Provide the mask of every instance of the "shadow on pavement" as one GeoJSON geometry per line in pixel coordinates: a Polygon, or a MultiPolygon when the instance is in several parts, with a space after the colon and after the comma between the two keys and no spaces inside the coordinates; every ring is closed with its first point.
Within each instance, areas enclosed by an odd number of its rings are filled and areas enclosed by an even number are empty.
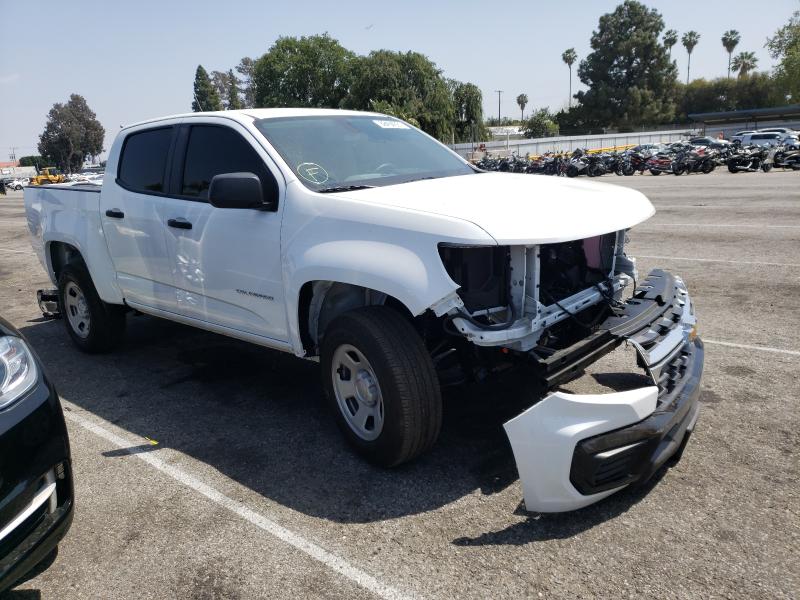
{"type": "MultiPolygon", "coordinates": [[[[60,321],[30,322],[21,330],[36,350],[62,398],[136,435],[158,441],[158,446],[135,447],[136,452],[156,451],[167,446],[214,467],[222,474],[265,497],[304,514],[344,523],[363,523],[431,511],[478,490],[487,495],[501,491],[517,480],[516,465],[501,424],[528,406],[519,398],[525,390],[487,386],[451,391],[445,396],[445,417],[441,437],[431,453],[410,464],[390,471],[372,467],[348,449],[323,400],[317,365],[284,354],[170,322],[143,316],[129,316],[126,340],[122,347],[108,355],[84,355],[72,345],[60,321]]],[[[547,527],[522,524],[504,532],[487,534],[468,543],[509,543],[516,538],[540,539],[566,537],[624,511],[638,496],[625,494],[597,509],[545,520],[547,527]],[[526,526],[538,532],[531,535],[526,526]]],[[[110,461],[126,453],[116,450],[103,453],[110,461]]]]}

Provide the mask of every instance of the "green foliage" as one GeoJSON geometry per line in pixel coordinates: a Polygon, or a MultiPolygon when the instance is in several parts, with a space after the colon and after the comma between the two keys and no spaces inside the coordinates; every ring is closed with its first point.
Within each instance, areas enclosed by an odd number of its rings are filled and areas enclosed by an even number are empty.
{"type": "Polygon", "coordinates": [[[688,31],[682,36],[681,41],[688,53],[687,72],[687,85],[690,78],[690,73],[691,55],[694,49],[699,42],[700,34],[695,31],[688,31]]]}
{"type": "Polygon", "coordinates": [[[664,33],[663,40],[663,44],[668,53],[667,55],[671,57],[671,49],[677,44],[678,40],[678,35],[677,31],[673,29],[669,29],[664,33]]]}
{"type": "Polygon", "coordinates": [[[235,68],[238,75],[238,84],[241,92],[242,108],[251,108],[255,107],[255,86],[253,82],[253,76],[255,60],[249,57],[243,57],[235,68]]]}
{"type": "Polygon", "coordinates": [[[420,53],[410,52],[403,53],[386,50],[379,50],[353,60],[353,73],[349,93],[342,103],[342,107],[360,110],[369,110],[373,101],[384,101],[415,119],[424,131],[442,141],[450,141],[453,132],[454,108],[450,90],[441,72],[432,61],[420,53]]]}
{"type": "Polygon", "coordinates": [[[722,44],[728,54],[728,76],[730,78],[732,54],[739,42],[741,37],[739,32],[736,30],[727,30],[721,38],[722,44]]]}
{"type": "Polygon", "coordinates": [[[715,112],[768,107],[780,105],[782,100],[777,92],[774,80],[765,73],[754,73],[732,80],[722,77],[708,81],[702,78],[691,81],[688,85],[678,84],[678,119],[682,121],[687,119],[687,115],[692,113],[715,112]]]}
{"type": "Polygon", "coordinates": [[[729,70],[733,70],[734,72],[738,72],[740,78],[745,77],[748,73],[756,68],[758,60],[753,52],[740,52],[733,60],[730,66],[729,70]]]}
{"type": "Polygon", "coordinates": [[[654,9],[649,9],[636,0],[627,0],[613,11],[600,17],[599,26],[591,38],[592,51],[579,66],[579,78],[589,89],[575,94],[582,105],[581,121],[584,127],[607,126],[629,127],[644,123],[656,123],[670,120],[674,114],[674,96],[676,70],[659,38],[664,26],[662,16],[654,9]]]}
{"type": "Polygon", "coordinates": [[[87,157],[100,154],[103,150],[104,129],[83,97],[73,93],[66,104],[55,103],[49,112],[47,122],[38,144],[38,151],[45,159],[65,172],[79,171],[87,157]]]}
{"type": "Polygon", "coordinates": [[[28,156],[24,156],[19,159],[20,166],[25,167],[29,167],[33,166],[38,170],[44,167],[48,166],[47,161],[43,156],[37,155],[30,155],[28,156]]]}
{"type": "Polygon", "coordinates": [[[528,103],[528,96],[524,93],[517,96],[516,101],[521,111],[521,118],[524,119],[524,111],[525,107],[528,103]]]}
{"type": "Polygon", "coordinates": [[[536,138],[554,136],[559,134],[559,127],[554,116],[546,107],[533,111],[533,112],[528,120],[523,124],[523,133],[526,138],[536,138]]]}
{"type": "Polygon", "coordinates": [[[775,35],[768,40],[766,45],[773,59],[780,60],[774,71],[774,76],[777,87],[784,98],[789,97],[792,102],[800,102],[800,10],[793,14],[788,23],[776,31],[775,35]]]}
{"type": "Polygon", "coordinates": [[[239,94],[237,77],[236,79],[232,69],[228,71],[228,84],[226,97],[227,101],[227,106],[225,107],[229,110],[237,110],[243,108],[239,94]]]}
{"type": "Polygon", "coordinates": [[[570,69],[577,59],[577,54],[574,48],[569,48],[562,53],[562,60],[570,69]]]}
{"type": "Polygon", "coordinates": [[[454,138],[456,142],[478,141],[488,139],[489,133],[484,123],[482,108],[482,94],[479,88],[474,84],[461,82],[454,80],[447,80],[450,91],[454,117],[454,138]]]}
{"type": "MultiPolygon", "coordinates": [[[[253,66],[252,78],[255,87],[254,100],[256,107],[298,107],[335,108],[340,106],[348,91],[352,64],[355,57],[353,53],[341,46],[339,42],[326,34],[304,37],[281,37],[253,66]]],[[[363,108],[367,108],[369,102],[365,102],[363,108]]]]}
{"type": "Polygon", "coordinates": [[[198,65],[195,76],[194,85],[194,98],[192,104],[192,111],[194,112],[223,110],[219,95],[211,81],[207,72],[201,65],[198,65]]]}

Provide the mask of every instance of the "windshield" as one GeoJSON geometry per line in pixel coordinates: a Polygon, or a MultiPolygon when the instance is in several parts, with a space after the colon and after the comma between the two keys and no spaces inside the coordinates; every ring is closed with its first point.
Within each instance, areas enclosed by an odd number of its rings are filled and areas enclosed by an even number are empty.
{"type": "Polygon", "coordinates": [[[443,146],[402,121],[386,116],[337,115],[269,118],[257,120],[255,125],[297,175],[304,185],[313,191],[339,191],[389,185],[424,179],[463,175],[477,172],[443,146]]]}

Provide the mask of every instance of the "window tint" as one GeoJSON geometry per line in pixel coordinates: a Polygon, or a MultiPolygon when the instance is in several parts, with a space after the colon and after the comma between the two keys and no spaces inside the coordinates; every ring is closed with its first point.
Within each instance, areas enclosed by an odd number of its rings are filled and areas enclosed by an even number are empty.
{"type": "Polygon", "coordinates": [[[252,172],[260,178],[266,197],[271,193],[277,193],[277,184],[261,158],[249,144],[235,131],[227,127],[198,125],[192,127],[188,143],[181,188],[181,195],[207,199],[210,182],[214,175],[237,172],[252,172]]]}
{"type": "Polygon", "coordinates": [[[167,157],[172,135],[172,127],[167,127],[139,132],[129,135],[126,139],[120,162],[119,179],[125,186],[135,191],[152,192],[162,192],[166,190],[164,185],[167,157]]]}

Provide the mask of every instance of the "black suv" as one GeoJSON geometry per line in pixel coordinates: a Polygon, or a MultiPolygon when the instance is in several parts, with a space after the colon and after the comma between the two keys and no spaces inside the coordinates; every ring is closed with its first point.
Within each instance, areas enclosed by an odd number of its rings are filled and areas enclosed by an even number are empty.
{"type": "Polygon", "coordinates": [[[46,377],[40,363],[20,333],[0,317],[0,594],[22,580],[37,567],[41,568],[54,558],[57,546],[71,525],[74,507],[74,494],[69,443],[63,414],[58,395],[46,377]]]}

